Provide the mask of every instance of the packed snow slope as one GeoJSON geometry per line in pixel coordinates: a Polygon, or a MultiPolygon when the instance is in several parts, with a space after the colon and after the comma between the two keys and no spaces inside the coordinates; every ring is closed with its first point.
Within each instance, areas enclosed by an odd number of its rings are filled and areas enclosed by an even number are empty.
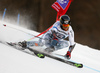
{"type": "MultiPolygon", "coordinates": [[[[75,48],[72,53],[72,57],[71,60],[77,62],[81,63],[85,66],[82,68],[77,68],[66,64],[53,59],[47,57],[43,59],[37,58],[39,57],[33,56],[28,54],[15,49],[9,46],[5,45],[1,43],[0,44],[0,73],[100,73],[100,51],[98,50],[93,49],[88,47],[89,46],[82,45],[77,43],[75,47],[75,48]]],[[[20,27],[10,24],[3,22],[0,21],[0,41],[15,42],[26,40],[26,41],[31,39],[29,38],[35,37],[32,35],[35,35],[40,34],[34,31],[30,30],[20,27]]],[[[64,48],[64,49],[54,52],[55,53],[61,54],[64,55],[68,49],[69,48],[64,48]]],[[[38,38],[34,39],[33,38],[33,42],[35,39],[35,41],[37,40],[38,42],[38,38]]]]}

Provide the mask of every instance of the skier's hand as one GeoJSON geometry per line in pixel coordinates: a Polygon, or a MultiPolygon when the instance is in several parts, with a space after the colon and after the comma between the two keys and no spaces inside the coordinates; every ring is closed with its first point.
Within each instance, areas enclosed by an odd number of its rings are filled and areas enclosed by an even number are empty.
{"type": "Polygon", "coordinates": [[[56,37],[56,33],[58,33],[54,30],[51,30],[52,33],[54,37],[56,37]]]}
{"type": "Polygon", "coordinates": [[[70,59],[71,57],[71,52],[67,51],[66,57],[68,58],[66,59],[70,59]]]}

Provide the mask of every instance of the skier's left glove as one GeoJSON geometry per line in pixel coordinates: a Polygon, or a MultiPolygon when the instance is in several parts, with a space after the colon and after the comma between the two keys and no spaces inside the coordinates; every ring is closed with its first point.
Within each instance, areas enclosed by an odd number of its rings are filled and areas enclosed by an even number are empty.
{"type": "Polygon", "coordinates": [[[71,52],[69,51],[68,50],[66,55],[65,55],[67,58],[68,59],[72,58],[71,57],[71,52]]]}

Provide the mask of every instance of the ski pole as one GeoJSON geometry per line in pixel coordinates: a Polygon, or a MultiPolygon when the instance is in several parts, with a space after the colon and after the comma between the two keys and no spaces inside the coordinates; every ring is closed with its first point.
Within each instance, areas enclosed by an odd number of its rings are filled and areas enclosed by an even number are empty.
{"type": "Polygon", "coordinates": [[[5,7],[2,19],[3,22],[5,16],[6,10],[6,9],[5,7]]]}
{"type": "MultiPolygon", "coordinates": [[[[41,33],[36,36],[32,34],[28,33],[24,31],[10,26],[5,24],[3,24],[3,26],[11,28],[25,33],[29,35],[34,36],[33,38],[26,40],[29,41],[36,38],[42,39],[44,38],[39,37],[41,35],[48,31],[49,29],[41,33]]],[[[44,40],[45,40],[46,39],[44,39],[44,40]]]]}
{"type": "Polygon", "coordinates": [[[32,34],[31,34],[19,29],[9,26],[5,24],[2,25],[6,27],[7,27],[20,31],[28,34],[32,36],[36,36],[32,34]]]}

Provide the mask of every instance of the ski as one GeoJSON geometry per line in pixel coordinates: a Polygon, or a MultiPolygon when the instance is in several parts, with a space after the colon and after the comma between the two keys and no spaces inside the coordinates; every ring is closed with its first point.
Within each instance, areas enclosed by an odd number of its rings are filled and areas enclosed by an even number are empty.
{"type": "Polygon", "coordinates": [[[10,43],[2,41],[0,41],[0,43],[4,44],[5,45],[16,49],[17,50],[18,50],[31,55],[34,56],[34,53],[28,50],[29,49],[25,50],[25,48],[20,47],[22,46],[14,45],[13,43],[13,45],[10,43]]]}
{"type": "Polygon", "coordinates": [[[44,51],[45,50],[40,50],[37,48],[33,49],[35,48],[27,48],[34,52],[38,52],[43,54],[48,57],[62,62],[73,66],[78,68],[82,68],[83,66],[83,64],[74,62],[69,60],[65,57],[62,55],[57,54],[53,53],[49,53],[44,51]]]}
{"type": "Polygon", "coordinates": [[[41,58],[45,58],[45,55],[37,51],[32,51],[32,49],[28,48],[23,48],[20,44],[16,43],[9,42],[11,43],[6,42],[7,44],[15,48],[24,52],[26,52],[30,54],[30,53],[25,50],[25,49],[29,50],[29,51],[34,53],[37,57],[41,58]]]}
{"type": "Polygon", "coordinates": [[[15,43],[8,43],[8,42],[0,42],[1,43],[5,44],[19,50],[24,52],[33,55],[35,54],[37,57],[39,57],[39,58],[45,58],[46,55],[48,57],[62,62],[75,67],[74,67],[81,68],[83,67],[83,64],[80,63],[77,63],[69,60],[65,57],[63,55],[55,54],[55,53],[46,52],[46,51],[45,52],[43,48],[40,47],[36,47],[36,46],[34,47],[23,48],[15,43]],[[29,50],[28,52],[27,50],[29,50]],[[27,50],[24,49],[27,49],[27,50]],[[33,53],[35,53],[33,54],[33,53]],[[30,51],[30,52],[29,52],[30,51]]]}

